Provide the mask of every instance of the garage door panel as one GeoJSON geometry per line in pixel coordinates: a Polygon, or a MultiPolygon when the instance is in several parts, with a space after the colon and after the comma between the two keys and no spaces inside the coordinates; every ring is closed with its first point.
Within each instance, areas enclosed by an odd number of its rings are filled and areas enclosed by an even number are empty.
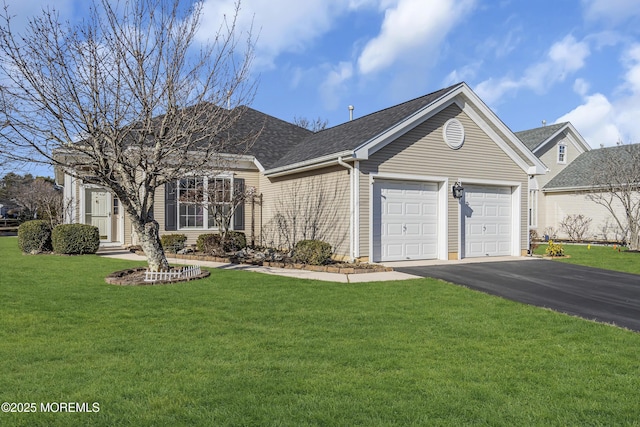
{"type": "Polygon", "coordinates": [[[437,257],[438,239],[438,184],[429,183],[391,181],[375,181],[374,186],[374,208],[373,217],[374,259],[384,261],[414,259],[431,259],[437,257]],[[383,230],[379,234],[376,230],[383,230]]]}
{"type": "Polygon", "coordinates": [[[419,203],[406,203],[405,206],[405,214],[407,215],[420,216],[421,214],[421,204],[419,203]]]}
{"type": "Polygon", "coordinates": [[[465,186],[464,201],[464,257],[498,256],[511,254],[512,213],[511,200],[511,188],[505,187],[465,186]]]}

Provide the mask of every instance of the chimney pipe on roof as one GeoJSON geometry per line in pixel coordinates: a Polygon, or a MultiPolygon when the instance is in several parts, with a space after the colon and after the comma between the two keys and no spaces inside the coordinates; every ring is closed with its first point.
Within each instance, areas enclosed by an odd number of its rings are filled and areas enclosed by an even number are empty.
{"type": "Polygon", "coordinates": [[[354,107],[353,105],[349,105],[348,107],[349,111],[349,120],[352,121],[353,119],[353,115],[354,107]]]}
{"type": "Polygon", "coordinates": [[[542,126],[545,127],[547,123],[546,120],[543,119],[542,122],[542,126]]]}

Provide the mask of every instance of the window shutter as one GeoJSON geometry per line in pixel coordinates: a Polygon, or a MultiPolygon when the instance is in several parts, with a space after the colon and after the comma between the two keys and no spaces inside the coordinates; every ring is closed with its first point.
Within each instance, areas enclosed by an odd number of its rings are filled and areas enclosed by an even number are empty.
{"type": "MultiPolygon", "coordinates": [[[[234,213],[234,230],[245,230],[245,220],[244,222],[245,214],[245,201],[243,200],[241,204],[238,205],[234,213]]],[[[245,180],[241,178],[234,178],[234,194],[240,194],[243,198],[243,194],[245,191],[245,180]]]]}
{"type": "Polygon", "coordinates": [[[165,183],[165,231],[177,231],[177,185],[175,181],[165,183]]]}

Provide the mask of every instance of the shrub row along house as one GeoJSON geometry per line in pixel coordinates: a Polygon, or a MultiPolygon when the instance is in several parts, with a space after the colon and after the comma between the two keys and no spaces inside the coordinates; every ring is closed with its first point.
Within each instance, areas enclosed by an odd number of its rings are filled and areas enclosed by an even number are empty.
{"type": "MultiPolygon", "coordinates": [[[[516,136],[464,82],[316,133],[249,108],[244,113],[236,125],[235,134],[240,136],[255,133],[259,136],[246,152],[236,156],[225,170],[210,176],[187,174],[182,178],[157,190],[153,212],[162,233],[182,233],[192,245],[200,234],[218,230],[224,217],[229,229],[244,231],[250,244],[288,249],[302,239],[319,239],[330,243],[337,257],[370,262],[428,259],[446,260],[490,256],[519,256],[527,253],[529,222],[542,219],[540,198],[537,193],[546,183],[545,173],[555,167],[541,152],[557,142],[554,135],[547,136],[541,144],[531,142],[538,133],[516,136]]],[[[136,244],[134,233],[116,198],[107,190],[83,182],[57,169],[57,182],[64,186],[65,197],[74,202],[67,222],[82,222],[98,226],[102,242],[120,245],[136,244]]],[[[590,148],[569,124],[557,129],[566,139],[565,160],[590,148]]],[[[550,126],[539,133],[547,133],[554,129],[550,126]]]]}

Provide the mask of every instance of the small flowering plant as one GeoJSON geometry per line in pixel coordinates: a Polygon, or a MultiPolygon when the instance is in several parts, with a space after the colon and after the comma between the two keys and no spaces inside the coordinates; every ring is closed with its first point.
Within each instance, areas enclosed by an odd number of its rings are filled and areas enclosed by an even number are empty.
{"type": "Polygon", "coordinates": [[[557,257],[564,256],[564,249],[562,245],[563,244],[555,243],[551,240],[550,240],[547,247],[545,251],[545,254],[552,257],[557,257]]]}

